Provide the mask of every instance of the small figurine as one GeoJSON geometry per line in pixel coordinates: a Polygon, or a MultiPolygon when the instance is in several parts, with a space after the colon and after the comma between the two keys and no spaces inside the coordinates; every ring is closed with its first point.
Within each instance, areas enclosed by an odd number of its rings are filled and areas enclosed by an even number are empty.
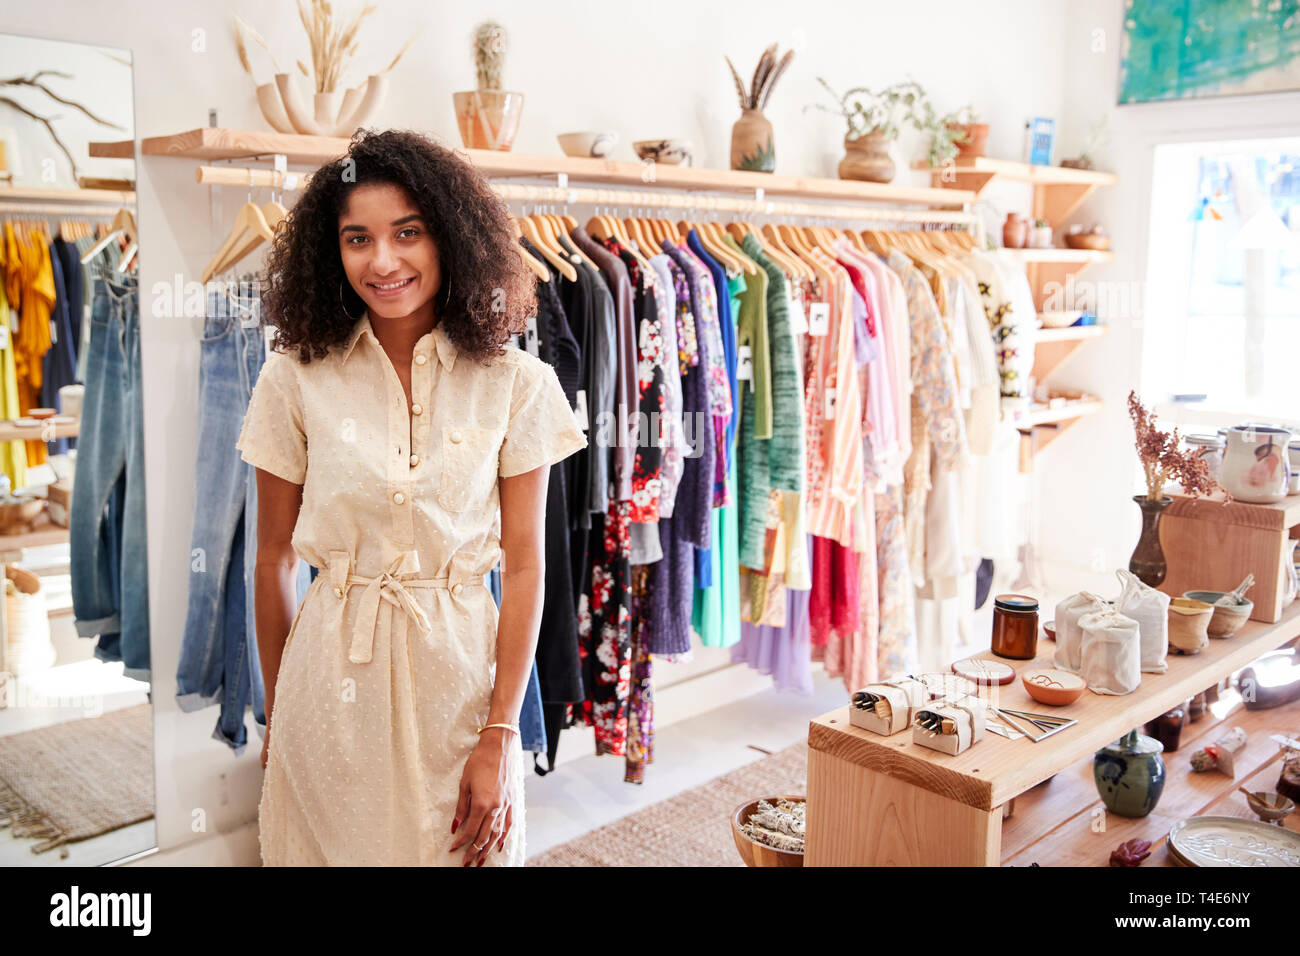
{"type": "Polygon", "coordinates": [[[1135,838],[1121,843],[1109,856],[1109,867],[1138,867],[1150,854],[1151,842],[1135,838]]]}

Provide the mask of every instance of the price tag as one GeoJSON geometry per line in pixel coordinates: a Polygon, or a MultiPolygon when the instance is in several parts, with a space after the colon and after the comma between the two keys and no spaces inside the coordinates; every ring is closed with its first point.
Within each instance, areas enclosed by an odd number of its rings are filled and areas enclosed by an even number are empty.
{"type": "Polygon", "coordinates": [[[830,420],[834,419],[835,415],[835,407],[837,390],[834,388],[828,388],[825,392],[825,419],[830,420]]]}
{"type": "Polygon", "coordinates": [[[808,319],[800,301],[796,297],[787,295],[788,308],[792,333],[796,335],[807,333],[809,329],[808,319]]]}
{"type": "Polygon", "coordinates": [[[537,339],[538,333],[536,315],[532,315],[527,318],[527,322],[523,337],[523,344],[528,353],[535,357],[539,356],[537,339]]]}
{"type": "Polygon", "coordinates": [[[753,379],[752,356],[751,347],[743,345],[739,348],[738,354],[737,379],[743,381],[750,381],[750,387],[753,391],[753,379]]]}
{"type": "Polygon", "coordinates": [[[828,303],[812,303],[809,309],[808,322],[809,334],[813,336],[828,336],[830,315],[830,307],[828,303]]]}
{"type": "Polygon", "coordinates": [[[583,431],[587,431],[589,426],[589,415],[586,396],[584,389],[579,389],[577,393],[576,400],[575,416],[580,427],[583,431]]]}

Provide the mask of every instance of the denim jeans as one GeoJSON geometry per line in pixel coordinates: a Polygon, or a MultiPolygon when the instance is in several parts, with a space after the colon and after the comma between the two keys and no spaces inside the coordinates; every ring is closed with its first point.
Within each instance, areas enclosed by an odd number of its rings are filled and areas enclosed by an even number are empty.
{"type": "Polygon", "coordinates": [[[149,636],[143,421],[137,279],[97,279],[92,307],[90,344],[69,522],[71,593],[77,634],[99,638],[94,655],[105,662],[122,661],[125,675],[145,682],[150,680],[150,640],[149,636]]]}
{"type": "MultiPolygon", "coordinates": [[[[542,706],[538,668],[534,660],[519,719],[522,749],[535,754],[545,753],[547,749],[547,739],[542,716],[542,706]]],[[[488,587],[499,606],[501,598],[500,571],[495,569],[488,575],[488,587]]]]}

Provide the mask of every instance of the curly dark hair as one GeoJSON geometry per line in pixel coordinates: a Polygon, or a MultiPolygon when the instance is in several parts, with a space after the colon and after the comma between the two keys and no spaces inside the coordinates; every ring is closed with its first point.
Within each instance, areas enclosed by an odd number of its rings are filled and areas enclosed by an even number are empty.
{"type": "Polygon", "coordinates": [[[404,189],[421,213],[436,245],[444,281],[451,283],[450,291],[434,294],[439,323],[460,351],[482,362],[500,354],[511,335],[522,333],[526,318],[536,310],[535,283],[514,248],[516,241],[505,204],[473,167],[450,150],[411,130],[356,130],[345,155],[317,170],[274,238],[263,286],[262,309],[276,328],[273,347],[277,352],[297,348],[302,364],[327,355],[330,348],[344,343],[353,329],[364,304],[347,281],[338,247],[338,221],[353,189],[364,184],[394,184],[404,189]]]}

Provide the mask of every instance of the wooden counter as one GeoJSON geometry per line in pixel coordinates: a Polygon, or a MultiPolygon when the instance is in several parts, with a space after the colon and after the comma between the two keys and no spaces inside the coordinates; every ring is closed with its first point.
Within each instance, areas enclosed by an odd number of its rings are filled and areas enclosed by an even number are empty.
{"type": "Polygon", "coordinates": [[[1017,665],[1017,680],[1003,687],[984,688],[981,693],[1006,708],[1070,716],[1080,723],[1036,743],[1028,738],[1009,740],[991,733],[961,755],[951,756],[911,744],[910,731],[884,738],[849,725],[847,705],[813,720],[809,728],[808,807],[806,865],[996,865],[1001,861],[1003,808],[1015,797],[1097,752],[1101,748],[1300,634],[1300,604],[1289,607],[1276,624],[1249,622],[1231,639],[1214,641],[1198,656],[1169,655],[1169,670],[1164,675],[1144,674],[1141,688],[1127,696],[1103,696],[1087,692],[1069,707],[1051,708],[1031,700],[1018,679],[1025,668],[1050,666],[1056,645],[1040,640],[1038,660],[1017,665]]]}

